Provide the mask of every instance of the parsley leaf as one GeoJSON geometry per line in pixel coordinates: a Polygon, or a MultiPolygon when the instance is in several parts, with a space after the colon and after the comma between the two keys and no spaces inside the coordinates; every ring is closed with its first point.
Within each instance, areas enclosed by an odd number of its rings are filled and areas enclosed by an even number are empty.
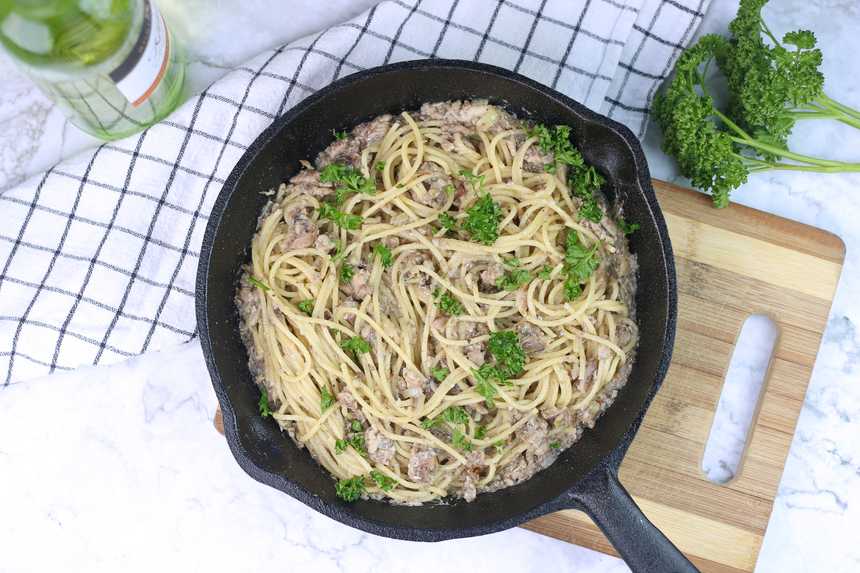
{"type": "Polygon", "coordinates": [[[478,381],[475,387],[476,392],[485,399],[485,403],[488,408],[494,408],[494,399],[498,392],[498,390],[492,382],[481,373],[480,369],[473,371],[478,381]]]}
{"type": "Polygon", "coordinates": [[[638,223],[627,223],[623,217],[619,216],[617,219],[617,223],[620,229],[625,235],[629,235],[633,233],[641,227],[638,223]]]}
{"type": "Polygon", "coordinates": [[[297,308],[302,312],[311,317],[313,311],[314,305],[314,301],[311,299],[307,299],[301,301],[297,303],[297,308]]]}
{"type": "Polygon", "coordinates": [[[453,216],[448,213],[441,213],[438,217],[439,222],[446,231],[455,230],[457,226],[457,221],[453,216]]]}
{"type": "Polygon", "coordinates": [[[254,286],[264,291],[269,291],[270,287],[263,282],[249,275],[247,277],[248,282],[254,286]]]}
{"type": "Polygon", "coordinates": [[[348,444],[346,440],[342,439],[337,439],[335,442],[335,450],[336,454],[340,454],[344,452],[348,446],[348,444]]]}
{"type": "Polygon", "coordinates": [[[354,275],[354,267],[349,263],[344,262],[341,266],[338,274],[340,283],[347,283],[351,281],[354,275]]]}
{"type": "Polygon", "coordinates": [[[513,269],[497,279],[496,283],[496,287],[502,290],[511,291],[516,291],[522,286],[528,283],[532,278],[530,272],[524,269],[513,269]]]}
{"type": "Polygon", "coordinates": [[[369,475],[372,480],[376,483],[378,487],[384,491],[390,491],[395,485],[395,480],[387,476],[381,472],[377,470],[372,470],[369,475]]]}
{"type": "Polygon", "coordinates": [[[325,412],[329,408],[335,403],[334,397],[326,387],[321,390],[321,412],[325,412]]]}
{"type": "Polygon", "coordinates": [[[335,208],[331,203],[323,202],[319,208],[319,218],[330,220],[337,226],[348,230],[357,230],[364,221],[362,216],[344,212],[335,208]]]}
{"type": "Polygon", "coordinates": [[[468,414],[465,409],[459,406],[450,406],[442,414],[442,419],[446,422],[454,424],[466,424],[470,419],[468,414]]]}
{"type": "Polygon", "coordinates": [[[486,193],[477,200],[467,211],[467,216],[462,225],[462,229],[468,233],[472,239],[485,245],[492,245],[499,238],[499,232],[498,228],[502,215],[502,211],[498,203],[494,202],[490,194],[486,193]]]}
{"type": "Polygon", "coordinates": [[[462,169],[459,173],[459,175],[467,180],[472,186],[475,191],[477,191],[483,186],[485,178],[484,175],[476,175],[471,171],[466,169],[462,169]]]}
{"type": "Polygon", "coordinates": [[[420,425],[424,429],[429,429],[433,427],[439,423],[439,420],[436,418],[426,418],[426,419],[422,421],[420,425]]]}
{"type": "Polygon", "coordinates": [[[454,186],[455,185],[449,184],[445,186],[443,190],[450,196],[454,195],[456,191],[456,190],[454,186]]]}
{"type": "Polygon", "coordinates": [[[597,243],[588,249],[580,242],[578,234],[573,231],[569,231],[566,238],[566,249],[563,269],[566,275],[564,286],[567,300],[573,300],[581,294],[581,285],[586,282],[599,265],[600,261],[597,255],[597,243]]]}
{"type": "Polygon", "coordinates": [[[341,348],[348,352],[352,352],[356,357],[360,353],[366,353],[371,350],[371,346],[365,339],[360,336],[354,336],[349,338],[341,343],[341,348]]]}
{"type": "Polygon", "coordinates": [[[345,257],[345,246],[341,240],[334,241],[335,247],[335,252],[332,256],[332,261],[336,264],[345,257]]]}
{"type": "Polygon", "coordinates": [[[374,182],[364,177],[359,170],[347,165],[333,163],[328,165],[320,171],[320,181],[334,183],[337,185],[335,189],[335,203],[340,204],[350,193],[363,193],[371,195],[376,194],[376,188],[374,182]]]}
{"type": "Polygon", "coordinates": [[[475,439],[483,439],[486,435],[487,430],[486,426],[481,425],[476,428],[475,433],[474,435],[475,439]]]}
{"type": "Polygon", "coordinates": [[[439,367],[431,369],[431,374],[438,382],[442,382],[450,374],[450,370],[446,367],[439,367]]]}
{"type": "Polygon", "coordinates": [[[363,426],[359,420],[352,420],[350,423],[350,427],[352,431],[357,432],[359,432],[363,430],[363,426]]]}
{"type": "Polygon", "coordinates": [[[260,415],[264,418],[269,417],[273,414],[270,409],[269,400],[267,391],[264,387],[261,391],[261,395],[258,404],[260,415]]]}
{"type": "Polygon", "coordinates": [[[348,135],[346,131],[340,131],[332,130],[333,137],[337,140],[342,140],[347,139],[348,135]]]}
{"type": "Polygon", "coordinates": [[[365,491],[365,487],[364,478],[361,476],[358,476],[348,479],[339,480],[336,485],[336,495],[347,502],[353,502],[359,499],[365,491]]]}
{"type": "Polygon", "coordinates": [[[375,163],[375,169],[380,172],[384,171],[385,165],[386,164],[382,161],[379,161],[375,163]]]}
{"type": "Polygon", "coordinates": [[[541,270],[538,274],[538,278],[544,280],[549,280],[551,275],[554,268],[550,265],[544,265],[541,270]]]}
{"type": "Polygon", "coordinates": [[[526,360],[526,355],[519,341],[517,333],[513,331],[498,331],[490,334],[488,345],[488,349],[496,360],[496,367],[504,380],[515,377],[523,372],[526,360]]]}
{"type": "Polygon", "coordinates": [[[556,449],[556,450],[561,448],[561,446],[560,442],[556,441],[552,441],[554,442],[550,442],[549,447],[552,449],[556,449]]]}
{"type": "Polygon", "coordinates": [[[437,288],[433,293],[434,298],[436,301],[436,305],[442,313],[451,316],[459,316],[464,312],[464,308],[461,302],[458,300],[450,293],[437,288]]]}
{"type": "Polygon", "coordinates": [[[373,250],[374,254],[378,256],[383,267],[388,269],[393,263],[393,256],[391,251],[388,247],[381,243],[379,243],[374,246],[373,250]]]}
{"type": "Polygon", "coordinates": [[[452,445],[455,447],[464,451],[472,451],[473,447],[471,443],[463,432],[459,430],[454,430],[452,438],[452,445]]]}

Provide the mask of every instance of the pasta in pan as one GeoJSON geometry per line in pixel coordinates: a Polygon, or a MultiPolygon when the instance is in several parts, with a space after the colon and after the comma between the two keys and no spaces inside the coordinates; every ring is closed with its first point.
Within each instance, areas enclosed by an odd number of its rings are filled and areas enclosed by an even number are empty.
{"type": "Polygon", "coordinates": [[[252,371],[262,390],[261,413],[269,415],[335,477],[338,495],[350,501],[362,496],[415,505],[449,496],[466,498],[519,483],[553,462],[609,406],[629,375],[637,342],[635,311],[636,265],[624,235],[636,227],[611,214],[599,190],[604,180],[571,144],[567,127],[532,126],[483,101],[426,103],[418,112],[381,116],[337,137],[335,142],[273,194],[261,216],[237,295],[243,339],[248,349],[252,371]]]}

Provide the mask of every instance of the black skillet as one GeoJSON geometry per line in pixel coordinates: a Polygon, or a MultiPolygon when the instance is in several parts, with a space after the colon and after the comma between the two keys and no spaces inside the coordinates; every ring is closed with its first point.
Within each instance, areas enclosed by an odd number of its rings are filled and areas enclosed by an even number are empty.
{"type": "Polygon", "coordinates": [[[280,490],[339,522],[378,535],[416,541],[435,541],[486,534],[513,527],[541,515],[567,508],[583,509],[592,517],[634,571],[653,573],[689,572],[697,570],[644,516],[617,479],[617,469],[665,375],[671,356],[676,316],[676,290],[673,257],[667,230],[650,182],[649,173],[639,142],[627,128],[536,82],[497,67],[462,61],[427,60],[395,64],[356,73],[313,94],[273,123],[254,143],[238,162],[215,203],[204,237],[197,279],[196,309],[202,347],[222,411],[227,441],[240,466],[255,479],[280,490]],[[345,129],[381,114],[417,109],[424,102],[485,97],[522,117],[545,123],[571,125],[577,145],[608,179],[606,194],[623,204],[625,218],[642,226],[629,240],[639,263],[639,286],[636,298],[640,343],[628,384],[598,423],[552,465],[522,484],[497,492],[479,495],[474,502],[452,501],[446,504],[407,507],[366,500],[348,504],[336,498],[333,478],[304,451],[298,448],[273,420],[260,418],[257,408],[259,393],[249,374],[246,351],[238,336],[238,318],[233,299],[240,267],[246,261],[257,218],[266,198],[259,192],[274,188],[298,171],[300,159],[312,158],[331,141],[333,129],[345,129]]]}

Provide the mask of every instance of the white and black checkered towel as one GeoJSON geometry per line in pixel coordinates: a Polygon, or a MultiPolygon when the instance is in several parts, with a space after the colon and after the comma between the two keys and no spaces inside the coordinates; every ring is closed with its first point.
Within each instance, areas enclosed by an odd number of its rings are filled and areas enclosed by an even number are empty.
{"type": "Polygon", "coordinates": [[[383,2],[352,20],[262,55],[226,75],[165,120],[142,133],[77,156],[0,195],[0,386],[82,365],[111,363],[149,350],[178,344],[195,337],[194,292],[198,255],[209,211],[229,172],[250,143],[272,120],[302,99],[336,79],[356,71],[394,61],[437,57],[477,60],[511,69],[552,87],[642,133],[652,96],[701,22],[708,0],[395,0],[383,2]]]}

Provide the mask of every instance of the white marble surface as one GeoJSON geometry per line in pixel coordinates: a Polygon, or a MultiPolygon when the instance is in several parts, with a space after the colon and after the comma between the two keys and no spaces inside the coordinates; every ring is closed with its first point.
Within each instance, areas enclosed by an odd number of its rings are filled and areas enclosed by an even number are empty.
{"type": "MultiPolygon", "coordinates": [[[[113,367],[83,370],[14,386],[0,392],[0,571],[247,571],[264,569],[360,572],[371,571],[538,571],[619,572],[628,570],[619,560],[521,530],[435,545],[391,541],[353,531],[246,477],[210,424],[216,404],[197,342],[174,351],[144,356],[113,367]]],[[[860,570],[860,393],[860,226],[860,175],[759,175],[734,195],[736,201],[836,232],[847,244],[846,264],[758,564],[757,572],[854,572],[860,570]]],[[[373,1],[294,2],[294,9],[273,0],[164,0],[160,2],[192,49],[192,88],[201,88],[232,65],[262,49],[296,37],[363,9],[373,1]]],[[[95,142],[64,122],[61,115],[0,57],[0,190],[95,142]]],[[[804,27],[816,30],[824,50],[828,93],[859,108],[860,5],[850,0],[776,0],[766,13],[774,30],[804,27]]],[[[798,149],[858,160],[860,133],[820,123],[798,128],[791,144],[798,149]]],[[[645,144],[654,175],[676,180],[675,167],[660,152],[653,130],[645,144]]],[[[704,29],[722,30],[737,6],[734,1],[713,0],[704,29]]],[[[720,447],[729,452],[740,442],[730,426],[720,447]]],[[[739,414],[742,407],[726,403],[731,414],[739,414]]]]}

